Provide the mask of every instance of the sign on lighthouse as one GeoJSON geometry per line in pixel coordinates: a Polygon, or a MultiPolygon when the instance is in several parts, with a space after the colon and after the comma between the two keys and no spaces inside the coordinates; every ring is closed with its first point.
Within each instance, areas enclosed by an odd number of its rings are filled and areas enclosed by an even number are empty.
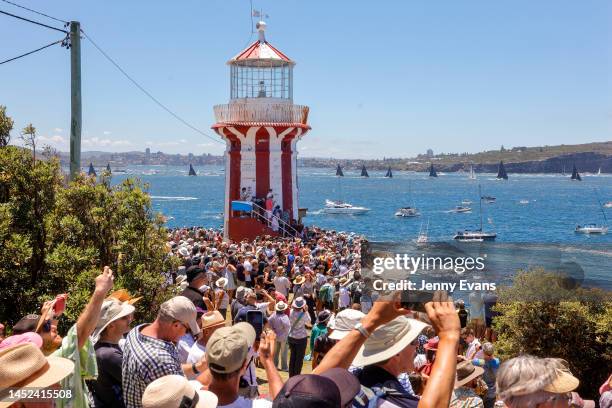
{"type": "Polygon", "coordinates": [[[298,216],[297,155],[296,144],[310,128],[307,123],[309,107],[293,104],[293,69],[296,63],[270,44],[265,37],[266,22],[260,21],[257,25],[259,39],[226,63],[230,66],[230,100],[228,104],[216,105],[214,111],[217,123],[211,127],[226,141],[224,228],[225,237],[237,241],[258,235],[270,233],[270,213],[265,217],[252,217],[244,211],[232,211],[232,202],[244,200],[245,196],[264,207],[265,199],[272,197],[274,207],[279,206],[281,216],[277,219],[284,225],[291,224],[298,216]]]}

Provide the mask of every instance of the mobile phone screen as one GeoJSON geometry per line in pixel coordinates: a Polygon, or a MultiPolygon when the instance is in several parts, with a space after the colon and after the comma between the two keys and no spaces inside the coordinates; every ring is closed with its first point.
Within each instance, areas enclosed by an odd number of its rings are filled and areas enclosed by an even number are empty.
{"type": "Polygon", "coordinates": [[[262,312],[258,310],[248,310],[246,316],[246,321],[254,327],[256,334],[256,339],[259,339],[261,334],[263,330],[263,323],[264,321],[262,312]]]}
{"type": "Polygon", "coordinates": [[[409,309],[414,311],[425,312],[424,304],[433,300],[433,292],[413,290],[404,290],[401,294],[401,304],[402,308],[409,309]]]}

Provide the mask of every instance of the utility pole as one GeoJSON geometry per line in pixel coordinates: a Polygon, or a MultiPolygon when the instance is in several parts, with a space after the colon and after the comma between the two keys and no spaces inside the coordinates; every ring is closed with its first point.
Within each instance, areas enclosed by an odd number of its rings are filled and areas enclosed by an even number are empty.
{"type": "Polygon", "coordinates": [[[70,138],[70,179],[73,180],[80,173],[81,151],[82,110],[81,97],[81,64],[80,31],[80,23],[76,21],[71,21],[70,26],[71,87],[71,115],[70,138]]]}

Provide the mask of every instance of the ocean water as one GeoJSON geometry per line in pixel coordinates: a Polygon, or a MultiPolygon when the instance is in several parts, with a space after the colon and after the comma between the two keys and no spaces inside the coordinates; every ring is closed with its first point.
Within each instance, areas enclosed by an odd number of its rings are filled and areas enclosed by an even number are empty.
{"type": "MultiPolygon", "coordinates": [[[[509,175],[509,181],[497,181],[494,174],[478,174],[478,180],[469,180],[466,174],[442,174],[436,179],[429,178],[426,173],[395,172],[392,179],[383,178],[384,172],[370,171],[370,178],[360,178],[358,172],[345,171],[345,178],[334,177],[335,169],[298,168],[299,206],[309,210],[304,224],[363,234],[372,241],[406,242],[416,238],[421,227],[428,226],[430,241],[450,241],[455,232],[467,228],[478,228],[480,223],[478,207],[478,184],[482,189],[482,194],[497,197],[495,204],[483,204],[484,229],[497,231],[497,242],[518,243],[522,242],[591,245],[612,244],[612,233],[605,235],[591,235],[575,234],[574,229],[577,224],[605,222],[598,202],[612,201],[612,175],[590,176],[584,174],[582,182],[571,182],[568,177],[557,175],[509,175]],[[341,199],[352,204],[371,208],[370,212],[363,215],[329,215],[320,213],[326,199],[341,199]],[[394,217],[394,213],[401,206],[417,206],[422,216],[411,218],[394,217]],[[447,212],[465,199],[472,200],[472,212],[456,214],[447,212]],[[529,204],[521,204],[520,200],[528,200],[529,204]]],[[[127,177],[137,177],[148,184],[154,209],[168,217],[168,226],[191,226],[220,227],[222,223],[225,178],[223,168],[210,166],[197,167],[198,177],[187,177],[188,167],[162,166],[129,166],[126,173],[115,173],[111,181],[116,184],[127,177]]],[[[612,222],[612,209],[604,209],[607,216],[612,222]]]]}
{"type": "MultiPolygon", "coordinates": [[[[478,180],[469,180],[466,174],[442,174],[436,179],[429,178],[426,173],[395,172],[393,179],[386,179],[383,172],[370,171],[370,178],[360,178],[358,172],[346,171],[343,178],[335,178],[335,169],[298,168],[299,206],[309,210],[304,224],[342,231],[350,231],[363,234],[380,248],[393,248],[396,253],[420,254],[422,249],[413,243],[421,228],[428,228],[429,242],[450,243],[450,252],[474,256],[489,253],[489,264],[493,270],[487,273],[501,282],[510,282],[515,270],[539,266],[554,270],[563,265],[577,265],[578,280],[586,285],[612,290],[612,232],[606,235],[591,235],[575,234],[574,229],[577,224],[605,222],[599,202],[612,201],[612,175],[593,176],[583,175],[583,182],[574,182],[560,175],[509,175],[509,181],[497,181],[494,174],[478,174],[478,180]],[[484,230],[495,230],[498,234],[496,243],[457,243],[452,240],[454,232],[467,228],[478,228],[480,223],[478,207],[478,184],[482,189],[482,194],[497,197],[495,204],[483,204],[484,230]],[[340,199],[355,205],[368,207],[372,211],[363,215],[325,215],[321,211],[326,199],[340,199]],[[414,218],[394,217],[396,209],[403,206],[416,206],[422,215],[414,218]],[[465,199],[472,200],[472,213],[455,214],[447,212],[465,199]],[[529,200],[528,204],[521,204],[520,200],[529,200]]],[[[154,210],[166,215],[168,227],[186,226],[221,227],[223,219],[224,187],[225,179],[223,167],[204,166],[197,168],[198,177],[187,177],[188,167],[160,166],[129,166],[126,173],[115,173],[112,178],[113,185],[128,177],[137,177],[148,184],[154,210]]],[[[612,220],[612,209],[604,209],[607,217],[612,220]]]]}

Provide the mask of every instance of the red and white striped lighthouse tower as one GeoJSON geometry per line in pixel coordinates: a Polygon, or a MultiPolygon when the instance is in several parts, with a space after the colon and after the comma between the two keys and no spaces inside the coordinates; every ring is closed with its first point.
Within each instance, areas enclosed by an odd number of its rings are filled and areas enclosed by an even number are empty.
{"type": "Polygon", "coordinates": [[[241,190],[245,187],[254,197],[265,198],[271,188],[275,203],[293,219],[298,219],[297,153],[296,143],[310,128],[307,123],[309,107],[293,104],[293,70],[295,63],[265,39],[266,22],[258,22],[259,39],[229,61],[230,71],[230,100],[228,104],[216,105],[214,111],[217,123],[211,127],[226,141],[224,230],[226,238],[238,241],[267,231],[263,226],[254,224],[255,220],[236,216],[231,210],[231,201],[240,200],[241,190]]]}

